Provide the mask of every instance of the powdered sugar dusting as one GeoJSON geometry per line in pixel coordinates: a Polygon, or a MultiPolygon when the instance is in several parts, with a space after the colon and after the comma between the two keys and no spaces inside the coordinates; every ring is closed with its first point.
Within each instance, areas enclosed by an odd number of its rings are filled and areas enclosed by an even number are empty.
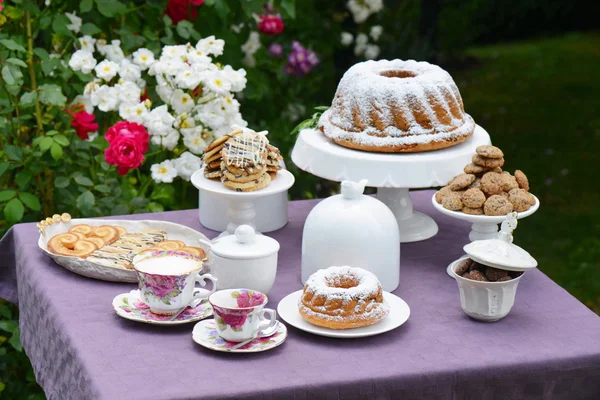
{"type": "Polygon", "coordinates": [[[451,140],[470,135],[475,127],[474,121],[463,109],[459,91],[450,75],[440,67],[424,62],[393,60],[371,61],[355,64],[342,77],[330,109],[323,113],[319,121],[319,127],[323,128],[325,135],[334,140],[350,140],[357,143],[372,146],[397,146],[423,144],[444,140],[451,140]],[[431,107],[432,101],[443,108],[437,112],[431,107]]]}
{"type": "Polygon", "coordinates": [[[347,266],[333,267],[322,269],[310,276],[305,285],[305,293],[312,293],[311,297],[326,298],[325,302],[321,305],[310,304],[310,308],[303,303],[304,296],[300,297],[298,306],[301,311],[308,315],[331,321],[341,322],[361,320],[379,320],[385,317],[389,312],[389,307],[385,301],[379,302],[374,299],[381,291],[381,285],[376,276],[370,272],[360,268],[354,268],[347,266]],[[350,277],[358,282],[357,286],[347,288],[337,287],[342,282],[350,277]],[[347,315],[347,306],[356,302],[354,309],[355,314],[347,315]],[[341,299],[341,308],[331,308],[332,301],[338,303],[341,299]]]}

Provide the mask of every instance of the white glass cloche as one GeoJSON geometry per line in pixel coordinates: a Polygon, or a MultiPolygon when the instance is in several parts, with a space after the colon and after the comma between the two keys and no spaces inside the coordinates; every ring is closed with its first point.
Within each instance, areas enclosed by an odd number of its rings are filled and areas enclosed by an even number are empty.
{"type": "Polygon", "coordinates": [[[373,197],[363,194],[367,179],[359,182],[345,181],[341,182],[341,194],[332,196],[317,204],[307,217],[303,231],[302,248],[302,284],[315,272],[333,266],[345,265],[362,268],[376,274],[384,290],[390,292],[399,287],[400,263],[400,234],[396,218],[390,209],[382,202],[373,197]]]}

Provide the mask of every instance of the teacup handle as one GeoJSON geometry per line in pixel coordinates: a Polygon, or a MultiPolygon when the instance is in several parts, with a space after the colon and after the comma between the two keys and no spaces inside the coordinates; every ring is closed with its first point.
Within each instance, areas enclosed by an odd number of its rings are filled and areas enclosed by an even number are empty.
{"type": "Polygon", "coordinates": [[[269,314],[269,322],[270,323],[266,324],[261,323],[259,326],[259,331],[266,330],[271,328],[274,327],[277,322],[277,314],[275,310],[273,309],[267,308],[262,309],[259,314],[259,318],[262,322],[266,320],[265,316],[269,314]]]}
{"type": "Polygon", "coordinates": [[[218,279],[210,274],[201,275],[198,273],[195,279],[194,287],[195,283],[199,283],[201,287],[206,287],[206,280],[212,281],[212,286],[211,290],[200,290],[195,293],[192,298],[192,302],[199,300],[208,298],[212,294],[216,291],[216,286],[218,279]]]}

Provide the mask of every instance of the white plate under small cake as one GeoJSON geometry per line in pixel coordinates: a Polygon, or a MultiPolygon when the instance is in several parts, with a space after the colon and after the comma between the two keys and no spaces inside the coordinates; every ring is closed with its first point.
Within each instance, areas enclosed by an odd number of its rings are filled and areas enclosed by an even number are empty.
{"type": "Polygon", "coordinates": [[[298,302],[304,290],[299,290],[288,295],[279,302],[277,309],[278,314],[284,321],[298,329],[317,335],[336,338],[356,338],[372,336],[384,333],[397,328],[406,322],[410,315],[410,309],[407,303],[399,297],[391,293],[383,292],[384,299],[388,304],[390,308],[390,314],[379,322],[369,326],[357,328],[338,330],[326,328],[310,324],[301,315],[298,309],[298,302]]]}
{"type": "Polygon", "coordinates": [[[134,270],[101,265],[82,258],[54,254],[47,250],[47,242],[55,235],[68,232],[71,227],[78,224],[86,224],[91,226],[110,225],[121,226],[131,233],[140,231],[144,229],[160,229],[166,232],[169,240],[179,240],[190,246],[201,247],[200,239],[211,242],[205,235],[191,228],[178,224],[165,221],[142,220],[84,219],[73,219],[68,222],[57,222],[45,228],[45,235],[39,235],[38,246],[54,260],[57,264],[74,273],[91,278],[105,281],[137,283],[137,277],[134,270]]]}

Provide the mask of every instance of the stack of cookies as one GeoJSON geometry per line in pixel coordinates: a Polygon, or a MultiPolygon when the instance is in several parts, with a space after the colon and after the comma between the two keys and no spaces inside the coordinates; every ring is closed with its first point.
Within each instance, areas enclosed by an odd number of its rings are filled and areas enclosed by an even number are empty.
{"type": "Polygon", "coordinates": [[[282,159],[278,149],[270,144],[265,136],[249,130],[236,130],[218,139],[209,146],[204,156],[204,176],[209,179],[219,179],[229,189],[241,192],[246,192],[259,190],[267,186],[277,175],[277,171],[281,168],[279,163],[282,159]]]}
{"type": "Polygon", "coordinates": [[[469,258],[467,258],[459,263],[455,270],[456,273],[464,278],[484,282],[499,282],[512,280],[520,276],[523,272],[508,271],[480,264],[469,258]]]}
{"type": "Polygon", "coordinates": [[[448,185],[436,193],[436,201],[447,209],[474,215],[503,216],[513,211],[522,212],[527,211],[535,202],[534,196],[529,193],[529,181],[523,172],[517,169],[513,176],[507,171],[502,170],[504,163],[503,152],[497,147],[489,145],[477,146],[476,153],[472,158],[472,162],[464,167],[464,172],[451,180],[448,185]]]}

